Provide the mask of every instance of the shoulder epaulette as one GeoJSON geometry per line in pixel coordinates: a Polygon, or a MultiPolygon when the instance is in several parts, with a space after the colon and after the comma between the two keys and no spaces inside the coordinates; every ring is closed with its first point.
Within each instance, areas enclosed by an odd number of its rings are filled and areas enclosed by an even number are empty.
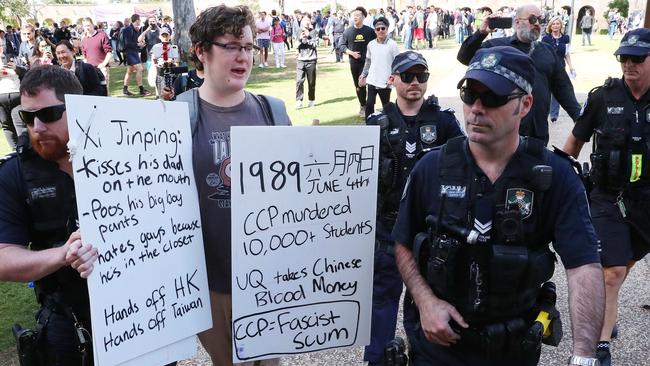
{"type": "Polygon", "coordinates": [[[426,100],[425,103],[429,105],[435,106],[439,108],[439,104],[438,99],[435,95],[431,94],[426,100]]]}
{"type": "Polygon", "coordinates": [[[1,167],[4,163],[17,156],[17,153],[15,152],[13,152],[4,156],[0,156],[0,165],[1,167]]]}
{"type": "Polygon", "coordinates": [[[555,155],[560,157],[569,162],[572,167],[573,167],[577,174],[582,175],[583,171],[583,168],[580,162],[572,156],[567,153],[559,148],[553,145],[553,149],[552,151],[555,155]]]}

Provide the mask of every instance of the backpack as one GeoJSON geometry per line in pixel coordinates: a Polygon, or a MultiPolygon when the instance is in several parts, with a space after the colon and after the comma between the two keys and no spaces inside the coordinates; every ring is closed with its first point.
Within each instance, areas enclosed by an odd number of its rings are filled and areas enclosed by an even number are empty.
{"type": "Polygon", "coordinates": [[[126,51],[126,44],[124,32],[126,28],[127,27],[122,27],[119,32],[117,46],[118,52],[120,52],[122,53],[126,51]]]}
{"type": "MultiPolygon", "coordinates": [[[[286,111],[286,108],[283,101],[277,98],[259,94],[261,95],[253,95],[267,107],[269,112],[270,112],[272,125],[279,126],[290,126],[291,124],[286,111]]],[[[180,101],[188,103],[190,117],[191,135],[195,136],[198,126],[198,116],[199,100],[198,102],[199,94],[197,88],[193,88],[177,96],[175,101],[180,101]]]]}

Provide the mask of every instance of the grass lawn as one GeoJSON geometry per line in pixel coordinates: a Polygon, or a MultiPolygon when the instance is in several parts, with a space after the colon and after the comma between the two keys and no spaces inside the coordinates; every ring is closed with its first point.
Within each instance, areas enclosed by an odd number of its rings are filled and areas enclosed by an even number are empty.
{"type": "MultiPolygon", "coordinates": [[[[273,67],[261,69],[255,66],[248,84],[249,91],[278,97],[285,101],[289,115],[295,125],[310,125],[315,118],[322,124],[359,124],[363,121],[357,116],[358,104],[347,62],[335,64],[333,55],[327,48],[320,48],[317,73],[316,106],[312,108],[295,109],[295,50],[289,51],[286,58],[287,69],[277,69],[273,67]]],[[[15,343],[11,334],[11,327],[15,321],[25,326],[33,326],[33,315],[36,310],[33,291],[24,284],[0,283],[0,366],[14,365],[15,359],[15,343]]],[[[610,61],[615,66],[613,76],[618,76],[620,72],[612,55],[618,44],[618,40],[610,41],[604,36],[592,35],[593,47],[580,47],[577,42],[573,50],[573,61],[579,76],[574,85],[576,92],[586,92],[596,85],[601,85],[607,75],[605,69],[611,69],[610,61]]],[[[440,50],[425,52],[439,52],[445,59],[439,58],[433,53],[429,61],[431,76],[429,83],[429,89],[441,87],[438,82],[458,69],[459,65],[455,60],[447,59],[454,57],[457,46],[452,39],[438,42],[440,50]]],[[[115,67],[111,69],[110,87],[111,95],[120,97],[125,67],[115,67]]],[[[0,138],[0,155],[8,154],[9,148],[4,138],[0,138]]],[[[269,64],[274,65],[273,55],[269,55],[269,64]]],[[[135,91],[135,82],[131,81],[131,91],[135,91]]],[[[455,84],[445,87],[455,89],[455,84]]],[[[307,99],[302,104],[307,105],[307,99]]]]}

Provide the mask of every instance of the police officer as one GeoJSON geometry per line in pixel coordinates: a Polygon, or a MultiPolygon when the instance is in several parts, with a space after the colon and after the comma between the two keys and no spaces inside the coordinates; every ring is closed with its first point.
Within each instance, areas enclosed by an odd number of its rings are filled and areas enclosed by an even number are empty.
{"type": "Polygon", "coordinates": [[[82,94],[82,87],[76,77],[68,71],[58,67],[47,65],[29,70],[20,86],[22,105],[21,117],[28,128],[28,134],[21,135],[17,152],[5,159],[0,168],[0,281],[34,282],[37,300],[41,306],[37,318],[36,328],[40,333],[39,351],[42,365],[91,365],[93,361],[90,343],[90,309],[86,282],[73,267],[90,258],[96,257],[97,253],[91,246],[81,248],[81,240],[77,225],[77,214],[72,176],[72,167],[67,150],[68,132],[63,94],[82,94]]]}
{"type": "Polygon", "coordinates": [[[434,95],[424,100],[429,76],[427,62],[421,54],[410,50],[397,55],[393,60],[388,83],[394,87],[397,95],[396,103],[387,103],[383,111],[370,116],[367,125],[380,125],[380,168],[376,240],[373,295],[373,307],[371,333],[371,344],[366,348],[364,358],[371,365],[382,364],[384,346],[395,337],[395,331],[399,301],[403,285],[395,263],[393,242],[390,235],[397,213],[400,198],[406,179],[419,155],[445,143],[448,139],[464,134],[451,110],[441,110],[434,95]]]}
{"type": "Polygon", "coordinates": [[[603,85],[592,90],[577,122],[563,149],[577,158],[583,145],[594,135],[594,150],[590,157],[592,164],[591,179],[595,186],[591,194],[591,211],[595,228],[601,243],[601,262],[604,268],[606,304],[605,321],[601,332],[598,353],[602,365],[611,365],[609,343],[617,315],[617,307],[619,291],[631,267],[650,251],[650,232],[647,227],[650,219],[650,164],[648,166],[650,134],[650,61],[647,57],[650,52],[650,29],[640,28],[626,33],[615,53],[623,73],[623,79],[608,78],[603,85]]]}
{"type": "Polygon", "coordinates": [[[570,294],[569,301],[573,331],[573,355],[567,362],[572,365],[597,365],[595,349],[604,310],[604,287],[597,249],[597,239],[590,221],[584,187],[567,159],[545,149],[542,142],[533,138],[519,138],[518,131],[520,122],[532,108],[535,71],[531,59],[515,48],[499,46],[478,50],[459,86],[464,108],[465,128],[468,136],[451,139],[441,148],[425,155],[413,169],[401,200],[399,213],[392,235],[396,241],[395,253],[398,268],[413,299],[419,315],[418,328],[410,337],[412,365],[537,365],[540,354],[540,338],[550,315],[552,320],[550,330],[554,339],[558,328],[552,283],[545,283],[553,275],[555,256],[547,245],[552,242],[566,269],[570,294]]]}

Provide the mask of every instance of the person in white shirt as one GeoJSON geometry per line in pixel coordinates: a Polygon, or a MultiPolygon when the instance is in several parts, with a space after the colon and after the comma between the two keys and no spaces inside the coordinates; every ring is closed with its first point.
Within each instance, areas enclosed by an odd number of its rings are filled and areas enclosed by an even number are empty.
{"type": "Polygon", "coordinates": [[[374,108],[377,94],[379,94],[382,106],[389,102],[391,90],[388,84],[388,79],[391,74],[391,65],[395,57],[399,52],[397,43],[391,39],[387,37],[388,32],[389,22],[385,17],[379,17],[372,22],[375,30],[376,39],[370,41],[367,47],[366,59],[363,70],[359,78],[359,87],[367,85],[368,92],[365,107],[365,116],[368,117],[374,113],[374,108]]]}
{"type": "Polygon", "coordinates": [[[160,36],[161,43],[156,44],[152,47],[151,54],[151,58],[154,65],[156,65],[156,71],[155,85],[157,94],[159,94],[165,86],[164,76],[162,70],[166,67],[170,67],[177,66],[180,60],[179,50],[177,45],[171,44],[171,29],[165,26],[160,28],[160,36]]]}

